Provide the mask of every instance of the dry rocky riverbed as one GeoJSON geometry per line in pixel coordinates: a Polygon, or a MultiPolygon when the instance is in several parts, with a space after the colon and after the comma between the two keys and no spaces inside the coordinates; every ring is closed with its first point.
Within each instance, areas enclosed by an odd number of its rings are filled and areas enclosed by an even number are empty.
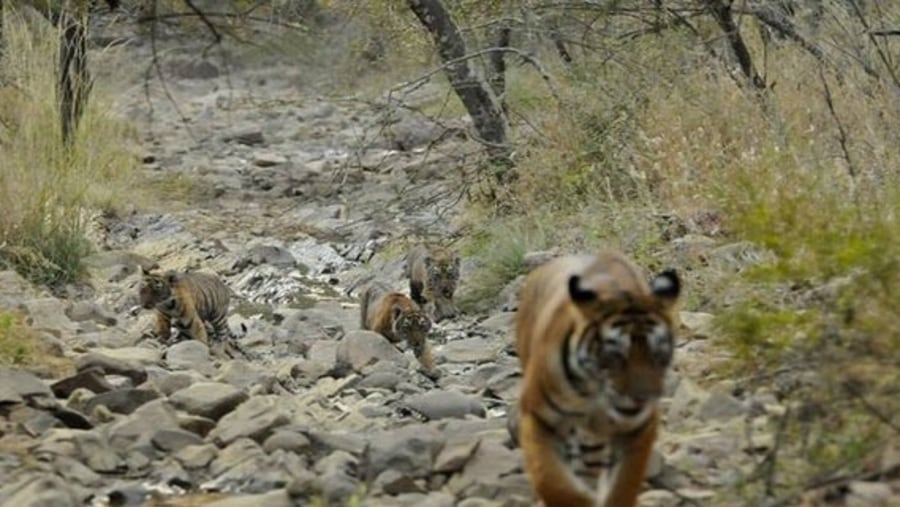
{"type": "MultiPolygon", "coordinates": [[[[511,346],[509,301],[486,302],[484,312],[437,324],[432,339],[442,377],[435,381],[417,372],[412,354],[359,327],[356,294],[345,290],[369,272],[402,288],[402,250],[384,247],[403,237],[451,237],[459,205],[459,157],[479,148],[454,133],[465,121],[447,130],[402,108],[386,106],[382,97],[336,99],[303,89],[301,72],[284,63],[230,68],[198,60],[185,51],[167,57],[168,84],[181,112],[166,101],[160,87],[151,87],[152,107],[133,88],[124,112],[140,126],[146,175],[172,181],[173,198],[156,209],[97,221],[98,252],[90,258],[90,284],[60,299],[30,285],[13,272],[0,272],[0,308],[17,309],[59,353],[74,358],[77,371],[49,379],[11,368],[0,368],[0,506],[148,505],[282,506],[320,504],[379,506],[530,506],[532,502],[520,452],[511,444],[505,416],[518,395],[518,365],[511,346]],[[197,268],[219,272],[236,294],[229,323],[247,357],[223,359],[195,341],[165,346],[145,336],[154,316],[135,310],[141,267],[155,262],[167,269],[197,268]]],[[[665,420],[642,506],[711,505],[716,494],[753,470],[773,443],[770,420],[784,410],[773,395],[737,398],[732,384],[707,382],[717,352],[708,331],[709,315],[684,313],[685,330],[664,402],[665,420]]],[[[865,504],[867,496],[890,494],[861,482],[850,496],[865,504]]],[[[424,86],[405,100],[430,100],[441,91],[424,86]]],[[[129,49],[136,59],[149,58],[146,42],[129,49]]],[[[464,259],[462,294],[476,261],[464,259]]]]}

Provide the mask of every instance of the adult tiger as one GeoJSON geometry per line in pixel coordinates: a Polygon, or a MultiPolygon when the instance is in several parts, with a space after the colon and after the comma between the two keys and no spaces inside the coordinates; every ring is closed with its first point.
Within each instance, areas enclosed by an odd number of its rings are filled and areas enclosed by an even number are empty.
{"type": "Polygon", "coordinates": [[[523,372],[523,388],[519,405],[518,435],[532,487],[547,507],[635,507],[656,435],[659,418],[657,402],[662,393],[664,376],[673,358],[675,323],[674,308],[681,291],[679,276],[673,269],[655,275],[649,283],[634,264],[618,252],[605,251],[595,255],[572,255],[553,259],[529,274],[522,288],[515,324],[517,349],[523,372]]]}
{"type": "Polygon", "coordinates": [[[230,300],[231,291],[219,277],[213,274],[198,272],[181,272],[169,271],[162,273],[144,270],[142,266],[142,282],[139,288],[139,298],[141,306],[145,309],[155,309],[156,315],[155,335],[161,340],[166,341],[170,340],[172,324],[176,327],[180,333],[188,337],[208,344],[209,333],[220,341],[230,338],[231,334],[227,324],[227,313],[230,300]]]}

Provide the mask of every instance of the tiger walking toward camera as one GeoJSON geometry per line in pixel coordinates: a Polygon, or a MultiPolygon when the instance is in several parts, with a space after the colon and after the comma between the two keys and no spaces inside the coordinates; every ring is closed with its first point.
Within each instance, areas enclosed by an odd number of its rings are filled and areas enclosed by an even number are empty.
{"type": "Polygon", "coordinates": [[[217,275],[200,272],[184,272],[168,271],[163,273],[142,269],[142,280],[139,290],[139,300],[142,308],[155,310],[156,316],[155,334],[157,338],[163,341],[170,341],[172,325],[178,330],[179,334],[208,344],[210,335],[221,342],[231,337],[227,322],[227,313],[230,301],[231,291],[217,275]]]}
{"type": "Polygon", "coordinates": [[[546,507],[636,507],[659,424],[658,400],[662,394],[664,377],[674,355],[675,307],[681,289],[678,274],[671,269],[655,275],[649,283],[637,267],[620,253],[606,251],[595,255],[572,255],[553,259],[529,274],[521,290],[515,325],[516,345],[523,373],[517,430],[532,487],[546,507]]]}
{"type": "Polygon", "coordinates": [[[375,281],[369,284],[363,294],[361,302],[361,328],[377,332],[393,343],[405,341],[412,350],[425,372],[431,374],[436,372],[434,363],[427,337],[431,329],[431,321],[427,314],[409,297],[402,293],[393,290],[384,283],[375,281]]]}
{"type": "Polygon", "coordinates": [[[436,322],[448,318],[452,318],[458,315],[459,311],[453,299],[460,277],[460,257],[446,247],[418,245],[410,250],[406,258],[406,274],[409,280],[410,297],[430,314],[436,322]]]}

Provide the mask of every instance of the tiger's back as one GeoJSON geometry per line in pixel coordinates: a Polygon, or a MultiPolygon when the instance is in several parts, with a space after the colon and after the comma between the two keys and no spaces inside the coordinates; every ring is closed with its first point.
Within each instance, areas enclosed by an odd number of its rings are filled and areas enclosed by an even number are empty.
{"type": "Polygon", "coordinates": [[[157,315],[156,334],[166,341],[171,335],[171,325],[190,338],[206,343],[210,334],[218,340],[224,340],[230,337],[230,331],[227,324],[227,314],[230,302],[231,292],[227,285],[215,274],[200,272],[173,272],[158,273],[144,271],[142,284],[139,290],[139,298],[142,307],[155,310],[157,315]]]}
{"type": "Polygon", "coordinates": [[[575,255],[555,258],[529,274],[519,294],[520,299],[515,324],[516,344],[523,373],[523,387],[519,405],[519,436],[532,486],[547,506],[595,506],[598,496],[606,507],[635,506],[655,437],[658,417],[657,403],[674,348],[674,304],[680,292],[680,283],[675,272],[662,272],[649,283],[644,273],[628,259],[615,252],[602,252],[596,255],[575,255]],[[606,492],[593,492],[591,486],[605,472],[606,492]]]}

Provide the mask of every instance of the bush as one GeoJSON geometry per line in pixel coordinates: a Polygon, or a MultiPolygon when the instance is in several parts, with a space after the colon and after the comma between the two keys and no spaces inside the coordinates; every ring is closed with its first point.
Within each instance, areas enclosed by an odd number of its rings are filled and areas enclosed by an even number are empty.
{"type": "Polygon", "coordinates": [[[5,49],[0,65],[0,161],[0,200],[3,204],[3,212],[0,216],[0,265],[14,268],[34,283],[54,285],[76,281],[84,272],[82,260],[92,249],[84,234],[91,216],[97,208],[112,209],[129,198],[123,192],[136,159],[127,149],[131,130],[114,116],[110,106],[113,102],[102,83],[94,83],[92,94],[71,147],[62,144],[60,124],[56,103],[56,68],[59,33],[47,24],[28,23],[16,15],[7,17],[3,31],[5,49]]]}

